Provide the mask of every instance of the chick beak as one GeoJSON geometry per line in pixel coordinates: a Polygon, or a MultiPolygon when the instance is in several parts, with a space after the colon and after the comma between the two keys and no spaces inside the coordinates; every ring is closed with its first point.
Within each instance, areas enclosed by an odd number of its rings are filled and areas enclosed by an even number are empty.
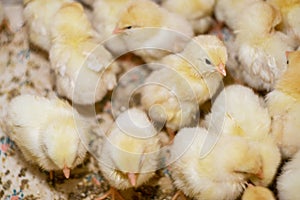
{"type": "Polygon", "coordinates": [[[123,30],[117,27],[113,30],[113,34],[118,34],[123,32],[123,30]]]}
{"type": "Polygon", "coordinates": [[[256,175],[258,178],[262,180],[264,177],[263,170],[262,169],[260,170],[259,171],[256,175]]]}
{"type": "Polygon", "coordinates": [[[217,67],[217,71],[223,75],[223,76],[227,76],[226,75],[225,65],[222,63],[220,63],[217,67]]]}
{"type": "Polygon", "coordinates": [[[69,168],[65,165],[63,169],[63,172],[66,179],[67,177],[67,180],[70,176],[70,168],[69,168]]]}
{"type": "Polygon", "coordinates": [[[285,54],[286,58],[288,58],[290,51],[286,51],[285,54]]]}
{"type": "Polygon", "coordinates": [[[130,183],[132,186],[136,186],[136,182],[137,176],[135,173],[128,173],[127,175],[130,183]]]}

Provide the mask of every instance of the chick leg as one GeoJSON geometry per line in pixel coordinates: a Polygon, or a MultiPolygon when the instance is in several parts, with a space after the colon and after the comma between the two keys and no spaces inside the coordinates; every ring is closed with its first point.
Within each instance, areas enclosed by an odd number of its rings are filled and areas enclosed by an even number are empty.
{"type": "Polygon", "coordinates": [[[108,191],[109,192],[107,192],[102,196],[96,199],[97,200],[104,200],[106,198],[111,197],[112,200],[125,200],[118,191],[119,190],[114,189],[116,188],[111,187],[108,191]]]}
{"type": "Polygon", "coordinates": [[[167,127],[166,130],[167,128],[167,133],[169,136],[169,142],[170,140],[169,144],[172,144],[175,137],[175,131],[172,129],[167,127]]]}
{"type": "Polygon", "coordinates": [[[180,197],[182,198],[180,199],[186,200],[187,200],[187,199],[183,193],[182,194],[182,190],[181,192],[180,190],[176,192],[172,199],[172,200],[176,200],[180,197]]]}
{"type": "Polygon", "coordinates": [[[210,33],[215,34],[219,39],[223,41],[224,37],[222,31],[222,27],[223,29],[224,23],[222,22],[216,22],[212,29],[211,29],[210,33]]]}

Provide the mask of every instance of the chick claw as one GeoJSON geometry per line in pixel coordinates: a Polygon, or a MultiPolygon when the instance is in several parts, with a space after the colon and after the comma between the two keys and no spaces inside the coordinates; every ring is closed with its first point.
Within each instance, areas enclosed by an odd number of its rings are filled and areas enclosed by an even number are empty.
{"type": "Polygon", "coordinates": [[[181,199],[186,200],[187,200],[187,199],[183,193],[182,194],[182,190],[181,192],[180,190],[176,192],[172,199],[173,200],[178,200],[179,197],[181,197],[181,199]]]}
{"type": "Polygon", "coordinates": [[[125,200],[121,195],[115,188],[111,187],[104,195],[96,199],[97,200],[104,200],[106,198],[110,196],[111,198],[111,200],[125,200]]]}

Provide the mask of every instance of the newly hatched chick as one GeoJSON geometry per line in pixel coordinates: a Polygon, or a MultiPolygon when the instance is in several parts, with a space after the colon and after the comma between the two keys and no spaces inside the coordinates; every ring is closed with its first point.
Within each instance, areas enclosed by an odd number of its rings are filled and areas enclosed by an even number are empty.
{"type": "Polygon", "coordinates": [[[188,41],[194,34],[190,23],[183,17],[174,13],[172,13],[156,4],[150,0],[141,0],[137,1],[132,1],[120,15],[115,29],[115,33],[119,33],[124,40],[128,49],[131,50],[144,49],[133,52],[142,57],[147,62],[159,59],[173,52],[180,52],[184,47],[188,41]],[[154,48],[154,50],[148,49],[145,48],[154,48]]]}
{"type": "Polygon", "coordinates": [[[245,138],[253,143],[256,147],[262,159],[263,163],[262,169],[263,169],[261,177],[254,177],[251,181],[256,185],[268,186],[272,181],[277,171],[281,158],[280,152],[272,136],[270,135],[271,119],[262,99],[252,91],[252,89],[239,85],[232,85],[226,87],[218,96],[212,105],[211,112],[206,118],[206,127],[217,134],[239,136],[245,138]]]}
{"type": "Polygon", "coordinates": [[[203,33],[207,31],[212,23],[212,19],[211,17],[215,3],[215,0],[188,0],[190,1],[182,0],[165,0],[162,2],[162,6],[172,12],[177,13],[180,15],[184,16],[193,26],[194,32],[201,33],[203,33]]]}
{"type": "Polygon", "coordinates": [[[277,185],[278,195],[280,200],[293,200],[300,199],[300,194],[299,190],[300,186],[300,151],[298,151],[293,157],[291,161],[287,162],[283,167],[281,175],[278,177],[277,181],[277,185]]]}
{"type": "Polygon", "coordinates": [[[280,78],[277,82],[274,90],[267,95],[267,102],[269,111],[272,118],[272,134],[281,150],[283,158],[288,158],[297,152],[300,148],[300,133],[299,135],[300,125],[298,120],[300,113],[300,92],[299,88],[300,82],[299,78],[300,72],[300,51],[296,51],[287,53],[288,66],[287,70],[280,78]]]}
{"type": "Polygon", "coordinates": [[[159,152],[160,148],[159,137],[155,129],[144,112],[136,108],[132,108],[120,114],[110,129],[106,134],[106,138],[103,145],[100,160],[100,168],[102,173],[112,187],[123,190],[132,187],[138,187],[149,180],[151,178],[158,167],[159,159],[159,152]]]}
{"type": "Polygon", "coordinates": [[[88,126],[84,120],[67,102],[57,99],[51,99],[30,95],[23,95],[16,97],[10,102],[8,110],[8,124],[12,129],[7,133],[17,145],[23,154],[26,160],[35,164],[48,171],[57,170],[62,170],[66,178],[69,178],[71,169],[83,162],[87,151],[86,147],[87,143],[88,126]]]}
{"type": "Polygon", "coordinates": [[[214,95],[222,80],[222,76],[226,76],[225,65],[227,58],[227,52],[224,45],[216,36],[208,35],[200,35],[191,40],[191,41],[180,54],[174,54],[167,56],[160,61],[159,62],[164,66],[160,70],[154,71],[150,75],[145,81],[145,85],[141,91],[141,103],[146,110],[148,110],[152,120],[162,123],[166,122],[166,127],[171,129],[174,131],[182,127],[189,126],[196,120],[199,110],[199,104],[203,103],[214,95]]]}
{"type": "Polygon", "coordinates": [[[216,0],[216,3],[214,13],[218,21],[225,23],[227,26],[234,30],[237,28],[237,24],[239,20],[240,15],[243,11],[247,9],[248,6],[255,2],[261,1],[259,0],[216,0]]]}
{"type": "Polygon", "coordinates": [[[55,14],[63,4],[68,2],[72,2],[72,0],[24,0],[24,6],[25,4],[24,13],[24,17],[26,22],[28,26],[29,36],[30,41],[35,45],[44,50],[48,52],[51,47],[51,27],[53,22],[53,18],[55,14]]]}
{"type": "Polygon", "coordinates": [[[280,11],[282,17],[282,21],[279,25],[278,28],[286,33],[290,36],[294,38],[296,43],[300,46],[300,1],[298,0],[268,0],[267,2],[274,6],[275,7],[280,11]]]}
{"type": "Polygon", "coordinates": [[[259,176],[261,173],[261,159],[255,147],[250,144],[243,138],[231,136],[221,136],[219,139],[217,135],[202,128],[185,128],[180,130],[176,136],[173,144],[171,147],[171,157],[175,162],[171,164],[171,171],[175,186],[179,189],[183,191],[184,194],[192,198],[210,200],[230,200],[235,199],[242,193],[247,181],[250,176],[259,176]]]}
{"type": "Polygon", "coordinates": [[[244,192],[242,198],[242,200],[275,200],[274,194],[267,188],[259,186],[257,186],[249,185],[245,191],[244,192]]]}
{"type": "Polygon", "coordinates": [[[250,86],[258,90],[272,90],[276,81],[286,69],[285,51],[293,50],[295,46],[287,35],[281,32],[273,30],[274,28],[280,21],[280,14],[274,7],[263,1],[249,5],[246,12],[242,13],[240,17],[237,31],[236,42],[238,46],[238,51],[237,58],[240,63],[240,69],[236,69],[241,73],[243,81],[250,86]]]}
{"type": "Polygon", "coordinates": [[[50,61],[52,66],[55,70],[57,75],[57,89],[59,94],[65,96],[78,104],[92,104],[102,99],[106,92],[114,87],[116,83],[116,74],[118,70],[116,63],[111,63],[113,59],[111,54],[95,39],[95,33],[85,14],[82,6],[78,3],[68,3],[61,7],[54,17],[51,31],[53,39],[53,43],[50,52],[50,61]]]}

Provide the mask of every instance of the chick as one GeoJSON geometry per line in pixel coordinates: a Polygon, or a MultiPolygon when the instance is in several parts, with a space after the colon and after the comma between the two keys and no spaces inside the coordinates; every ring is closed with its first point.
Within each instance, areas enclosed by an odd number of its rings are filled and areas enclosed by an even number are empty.
{"type": "Polygon", "coordinates": [[[8,110],[8,124],[12,130],[7,133],[17,145],[23,154],[26,160],[35,164],[48,171],[57,170],[62,170],[66,178],[69,178],[70,174],[70,170],[83,162],[87,151],[86,146],[87,144],[86,139],[89,128],[87,124],[84,120],[67,102],[57,99],[51,99],[30,95],[23,95],[16,97],[10,102],[8,110]]]}
{"type": "Polygon", "coordinates": [[[215,0],[192,0],[188,1],[182,0],[164,0],[162,3],[162,7],[163,7],[172,12],[177,13],[180,15],[184,16],[193,26],[194,32],[199,33],[205,33],[209,28],[212,23],[212,19],[211,17],[215,3],[215,0]]]}
{"type": "Polygon", "coordinates": [[[120,114],[110,129],[106,134],[106,138],[103,145],[100,160],[100,168],[102,173],[112,187],[123,190],[132,187],[138,187],[149,180],[151,178],[158,167],[159,159],[159,150],[160,148],[159,137],[155,129],[144,112],[136,108],[132,108],[120,114]]]}
{"type": "Polygon", "coordinates": [[[300,194],[299,190],[300,186],[300,151],[298,151],[289,162],[286,163],[283,167],[281,175],[278,177],[277,181],[277,185],[278,195],[280,200],[293,200],[300,199],[300,194]]]}
{"type": "Polygon", "coordinates": [[[171,157],[175,162],[171,164],[171,171],[175,186],[179,189],[183,191],[184,194],[192,198],[210,200],[230,200],[235,199],[242,193],[247,181],[250,176],[259,176],[261,173],[261,159],[256,149],[243,138],[231,136],[221,136],[220,138],[212,132],[208,133],[208,131],[202,128],[185,128],[180,130],[176,136],[173,144],[170,149],[171,157]]]}
{"type": "Polygon", "coordinates": [[[279,166],[281,159],[280,152],[273,138],[270,134],[271,120],[268,111],[263,102],[251,89],[240,85],[232,85],[226,87],[217,97],[212,106],[210,115],[206,117],[206,127],[217,134],[239,136],[245,138],[256,146],[258,152],[263,162],[263,167],[262,165],[263,172],[261,177],[253,177],[251,180],[255,185],[268,186],[273,180],[279,166]]]}
{"type": "Polygon", "coordinates": [[[263,1],[261,1],[248,6],[247,11],[243,13],[239,18],[239,26],[237,30],[236,42],[238,46],[238,50],[237,56],[240,63],[239,69],[235,69],[241,73],[243,79],[246,84],[258,90],[269,90],[273,89],[275,82],[286,69],[286,62],[284,52],[287,51],[293,50],[295,47],[292,41],[288,36],[281,32],[273,30],[274,28],[280,21],[280,13],[278,13],[274,7],[263,1]]]}
{"type": "Polygon", "coordinates": [[[225,65],[227,58],[227,52],[224,45],[216,36],[206,35],[199,35],[193,39],[179,55],[173,54],[166,57],[159,61],[164,66],[160,70],[154,71],[150,75],[145,81],[145,85],[141,91],[141,103],[146,110],[148,110],[152,120],[162,123],[166,122],[166,127],[171,129],[174,131],[182,127],[189,126],[193,124],[197,118],[199,110],[199,104],[203,103],[214,95],[222,79],[222,76],[226,76],[225,65]]]}
{"type": "Polygon", "coordinates": [[[256,2],[261,1],[259,0],[216,0],[216,3],[214,13],[218,21],[224,23],[233,30],[235,30],[237,28],[237,24],[239,20],[240,14],[250,5],[256,2]]]}
{"type": "Polygon", "coordinates": [[[53,18],[55,14],[63,4],[69,2],[73,2],[70,0],[24,0],[24,6],[25,4],[24,13],[24,17],[26,22],[28,26],[29,36],[30,41],[35,45],[44,50],[49,52],[51,45],[51,32],[50,30],[53,22],[53,18]]]}
{"type": "Polygon", "coordinates": [[[131,51],[143,48],[142,49],[134,52],[136,54],[141,57],[147,62],[159,59],[173,52],[180,52],[184,47],[190,38],[194,36],[192,28],[189,22],[184,18],[179,15],[170,12],[149,0],[140,0],[138,1],[133,1],[127,5],[126,9],[124,9],[120,15],[114,32],[119,34],[124,40],[129,51],[131,51]],[[145,49],[147,48],[155,48],[153,49],[145,49]]]}
{"type": "Polygon", "coordinates": [[[287,58],[288,66],[287,70],[280,78],[277,82],[274,90],[267,95],[267,102],[269,111],[272,118],[272,134],[281,150],[283,158],[288,158],[297,152],[300,148],[300,137],[299,133],[300,125],[298,121],[300,110],[300,93],[299,86],[300,82],[298,77],[300,74],[300,51],[296,51],[287,53],[287,58]]]}
{"type": "Polygon", "coordinates": [[[116,85],[116,74],[118,71],[118,65],[115,63],[111,63],[113,59],[112,55],[95,39],[95,32],[92,28],[85,14],[82,6],[78,3],[68,3],[61,7],[54,17],[51,31],[53,39],[53,43],[50,52],[50,61],[53,68],[55,69],[57,77],[57,81],[56,81],[58,93],[70,99],[77,104],[92,104],[102,99],[104,95],[116,85]]]}
{"type": "Polygon", "coordinates": [[[300,44],[300,1],[298,0],[268,0],[267,2],[274,6],[275,7],[280,11],[282,17],[282,21],[278,26],[279,30],[283,31],[289,35],[290,37],[294,38],[294,40],[299,46],[300,44]]]}
{"type": "Polygon", "coordinates": [[[245,191],[244,192],[242,198],[242,200],[275,200],[274,194],[267,188],[259,186],[255,186],[249,185],[245,191]]]}

